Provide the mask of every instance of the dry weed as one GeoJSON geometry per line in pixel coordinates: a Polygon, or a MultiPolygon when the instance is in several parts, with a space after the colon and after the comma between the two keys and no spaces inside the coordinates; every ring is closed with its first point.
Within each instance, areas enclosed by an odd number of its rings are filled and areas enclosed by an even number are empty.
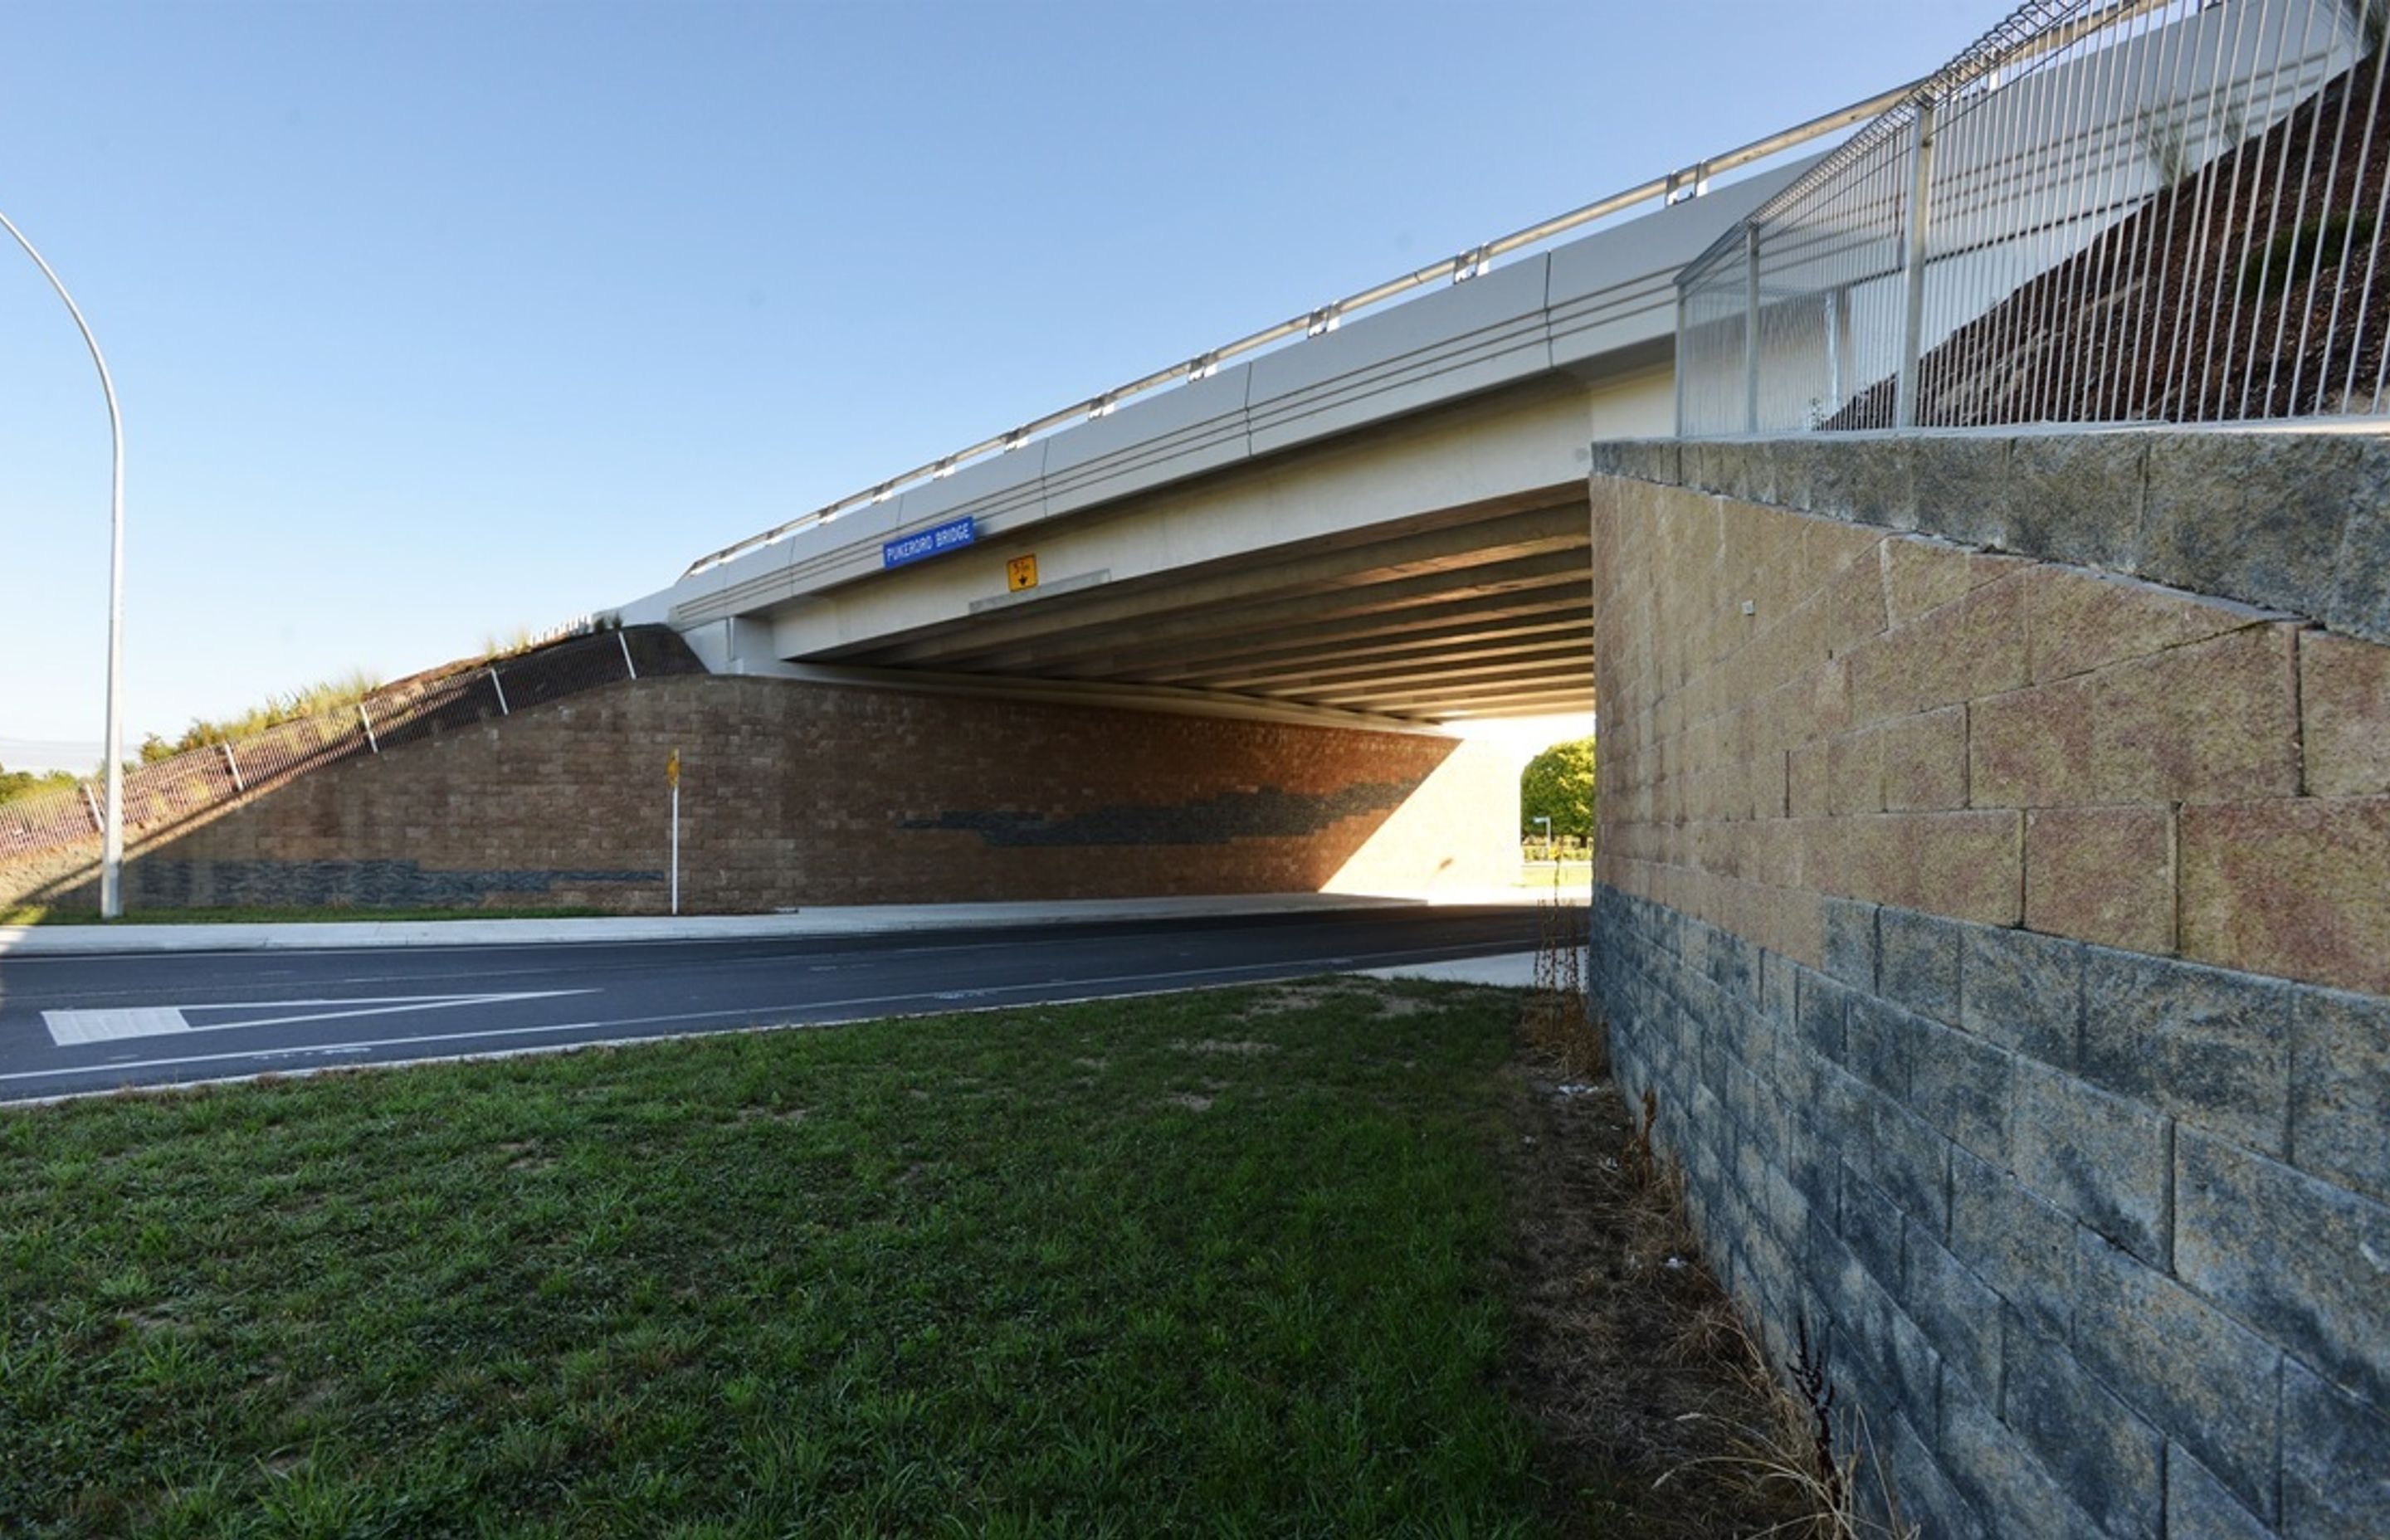
{"type": "Polygon", "coordinates": [[[1581,1080],[1599,1079],[1609,1072],[1606,1029],[1589,1012],[1585,984],[1586,912],[1582,906],[1563,904],[1556,897],[1539,905],[1541,930],[1535,961],[1535,981],[1523,1021],[1528,1042],[1568,1073],[1581,1080]]]}
{"type": "Polygon", "coordinates": [[[1648,1089],[1632,1110],[1617,1088],[1587,1072],[1586,1048],[1601,1032],[1565,958],[1583,956],[1583,946],[1559,923],[1539,963],[1539,991],[1523,1015],[1527,1122],[1535,1133],[1515,1156],[1524,1201],[1543,1206],[1523,1227],[1520,1300],[1524,1327],[1517,1389],[1545,1431],[1552,1483],[1570,1499],[1562,1526],[1659,1536],[1784,1536],[1801,1540],[1915,1540],[1870,1449],[1835,1457],[1831,1442],[1831,1390],[1807,1349],[1780,1374],[1731,1299],[1706,1269],[1678,1169],[1653,1146],[1659,1102],[1648,1089]]]}

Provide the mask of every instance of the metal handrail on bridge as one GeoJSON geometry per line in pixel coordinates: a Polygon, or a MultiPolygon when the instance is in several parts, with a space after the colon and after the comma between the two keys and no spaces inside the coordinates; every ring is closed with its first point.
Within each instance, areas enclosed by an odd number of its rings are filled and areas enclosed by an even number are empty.
{"type": "Polygon", "coordinates": [[[947,476],[961,466],[991,454],[1010,451],[1057,428],[1107,415],[1124,402],[1163,387],[1209,378],[1223,363],[1295,336],[1315,337],[1336,328],[1343,317],[1445,278],[1459,283],[1487,272],[1495,260],[1657,198],[1674,202],[1706,192],[1710,179],[1872,119],[1910,96],[1921,83],[1912,82],[1601,199],[1310,311],[981,441],[699,558],[682,575],[691,577],[798,531],[889,499],[906,487],[947,476]]]}

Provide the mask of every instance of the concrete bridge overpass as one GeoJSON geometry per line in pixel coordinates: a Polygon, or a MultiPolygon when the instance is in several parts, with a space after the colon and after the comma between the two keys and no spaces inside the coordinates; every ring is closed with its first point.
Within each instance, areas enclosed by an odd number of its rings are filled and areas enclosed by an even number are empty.
{"type": "MultiPolygon", "coordinates": [[[[711,558],[621,616],[676,626],[714,672],[632,666],[660,634],[618,634],[622,676],[508,712],[495,668],[468,677],[492,706],[396,748],[245,785],[224,750],[237,796],[143,841],[128,868],[133,905],[538,904],[746,913],[826,905],[1327,891],[1452,893],[1517,874],[1516,763],[1443,725],[1603,703],[1600,823],[1587,975],[1621,1090],[1650,1117],[1720,1276],[1780,1363],[1812,1354],[1926,1534],[2390,1534],[2390,437],[2381,417],[2271,427],[1808,433],[1690,443],[1670,431],[1671,274],[1786,173],[1779,172],[1522,260],[1276,353],[1056,419],[711,558]]],[[[0,901],[90,902],[91,843],[0,872],[0,901]]],[[[2221,27],[2249,7],[2119,0],[2114,14],[2221,27]]]]}
{"type": "MultiPolygon", "coordinates": [[[[625,622],[670,622],[717,673],[923,683],[1066,693],[1124,703],[1170,697],[1231,712],[1304,709],[1426,724],[1588,711],[1594,700],[1587,447],[1592,441],[1672,432],[1676,271],[1808,161],[1753,175],[1341,325],[1331,315],[1306,340],[1118,404],[1099,404],[1070,425],[829,517],[741,544],[620,611],[625,622]],[[885,566],[888,545],[970,520],[970,541],[930,560],[885,566]],[[1034,558],[1034,586],[1017,585],[1022,559],[1034,558]]],[[[1814,123],[1777,138],[1787,143],[1823,131],[1814,123]]]]}

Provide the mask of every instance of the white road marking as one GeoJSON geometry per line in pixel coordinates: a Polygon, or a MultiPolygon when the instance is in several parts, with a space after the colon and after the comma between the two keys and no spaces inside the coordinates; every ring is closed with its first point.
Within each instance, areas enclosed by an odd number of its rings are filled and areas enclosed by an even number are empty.
{"type": "MultiPolygon", "coordinates": [[[[0,1073],[0,1084],[238,1060],[274,1063],[387,1047],[499,1039],[563,1032],[586,1032],[744,1017],[755,1023],[745,1030],[769,1031],[783,1027],[839,1025],[867,1018],[756,1020],[781,1012],[811,1012],[934,1000],[934,995],[913,993],[660,1015],[392,1038],[277,1049],[254,1049],[0,1073]]],[[[1318,964],[1299,962],[1243,964],[1067,981],[1070,987],[1082,988],[1266,972],[1318,964]]],[[[1475,955],[1470,946],[1461,944],[1360,955],[1346,962],[1373,962],[1400,957],[1417,961],[1475,955]]],[[[688,1033],[642,1033],[630,1038],[592,1040],[558,1047],[624,1046],[688,1033]]],[[[380,1063],[384,1067],[502,1056],[464,1053],[380,1063]]],[[[1049,988],[1064,980],[991,987],[982,993],[991,995],[1049,988]]],[[[1122,994],[1023,1002],[1029,1004],[1059,1005],[1123,997],[1122,994]]],[[[1131,995],[1175,993],[1170,985],[1123,993],[1131,995]]],[[[564,991],[550,994],[595,993],[591,991],[564,991]]]]}
{"type": "Polygon", "coordinates": [[[135,1007],[112,1009],[70,1009],[45,1011],[42,1015],[55,1044],[61,1046],[177,1033],[188,1030],[188,1023],[178,1007],[135,1007]]]}
{"type": "Polygon", "coordinates": [[[497,1004],[595,993],[585,989],[498,994],[196,1004],[189,1006],[45,1010],[42,1016],[55,1045],[64,1046],[199,1031],[222,1031],[497,1004]],[[192,1022],[189,1012],[265,1011],[271,1014],[238,1020],[192,1022]]]}

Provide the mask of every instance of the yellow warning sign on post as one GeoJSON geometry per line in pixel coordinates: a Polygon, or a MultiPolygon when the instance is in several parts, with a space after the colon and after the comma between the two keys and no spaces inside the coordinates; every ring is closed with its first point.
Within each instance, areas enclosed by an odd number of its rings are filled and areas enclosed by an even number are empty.
{"type": "Polygon", "coordinates": [[[1007,563],[1008,583],[1009,591],[1018,592],[1037,586],[1038,579],[1036,558],[1034,553],[1011,558],[1007,563]]]}
{"type": "Polygon", "coordinates": [[[681,763],[679,751],[675,749],[668,757],[666,771],[668,785],[676,789],[680,781],[681,763]]]}

